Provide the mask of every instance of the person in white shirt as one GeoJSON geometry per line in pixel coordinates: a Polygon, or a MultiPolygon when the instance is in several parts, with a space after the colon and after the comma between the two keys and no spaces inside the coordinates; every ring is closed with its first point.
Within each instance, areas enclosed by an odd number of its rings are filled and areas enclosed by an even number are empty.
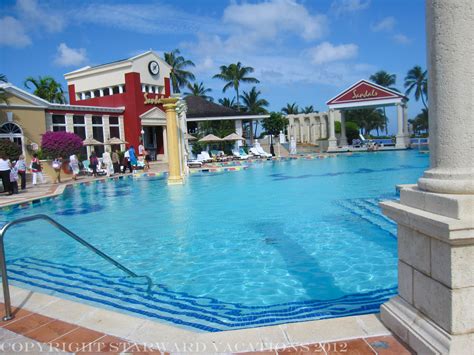
{"type": "Polygon", "coordinates": [[[2,152],[0,156],[0,177],[2,181],[3,185],[3,188],[4,192],[8,192],[8,195],[11,195],[13,193],[11,188],[10,177],[11,164],[10,161],[6,155],[2,152]]]}
{"type": "Polygon", "coordinates": [[[109,149],[106,149],[103,154],[102,157],[103,165],[104,163],[107,174],[108,177],[112,175],[110,174],[113,174],[113,166],[111,156],[108,150],[109,149]]]}
{"type": "Polygon", "coordinates": [[[145,148],[142,141],[140,141],[140,143],[138,147],[138,154],[139,156],[143,156],[145,153],[145,148]]]}

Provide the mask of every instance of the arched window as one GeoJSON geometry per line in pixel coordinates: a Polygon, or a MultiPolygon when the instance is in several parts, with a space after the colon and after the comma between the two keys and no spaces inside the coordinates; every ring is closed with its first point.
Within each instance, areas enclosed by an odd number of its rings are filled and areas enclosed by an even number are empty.
{"type": "Polygon", "coordinates": [[[10,122],[6,122],[0,126],[0,139],[7,139],[18,144],[21,148],[22,146],[23,134],[21,129],[17,124],[10,122]]]}

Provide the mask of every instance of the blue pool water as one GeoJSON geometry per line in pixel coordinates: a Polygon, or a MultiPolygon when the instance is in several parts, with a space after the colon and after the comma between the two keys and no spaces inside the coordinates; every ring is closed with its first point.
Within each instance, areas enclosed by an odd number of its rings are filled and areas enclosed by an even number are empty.
{"type": "Polygon", "coordinates": [[[122,272],[41,221],[14,227],[7,233],[6,246],[9,274],[13,284],[127,313],[206,331],[216,331],[290,322],[378,312],[379,305],[397,292],[397,258],[396,225],[381,214],[378,203],[381,199],[396,199],[395,184],[415,182],[428,165],[428,157],[413,151],[359,153],[324,159],[254,163],[248,170],[215,174],[205,173],[192,175],[185,186],[168,186],[163,178],[124,179],[68,188],[61,197],[23,209],[17,208],[2,212],[0,224],[26,215],[46,213],[138,274],[151,277],[155,286],[148,293],[145,280],[124,277],[122,272]]]}

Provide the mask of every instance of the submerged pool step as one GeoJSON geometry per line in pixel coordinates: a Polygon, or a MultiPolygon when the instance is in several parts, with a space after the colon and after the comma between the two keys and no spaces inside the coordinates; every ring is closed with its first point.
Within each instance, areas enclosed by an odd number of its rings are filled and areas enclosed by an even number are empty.
{"type": "Polygon", "coordinates": [[[35,258],[20,258],[8,261],[9,276],[13,283],[47,293],[143,317],[167,322],[177,325],[213,332],[218,331],[278,324],[297,321],[330,318],[361,314],[377,313],[380,305],[397,293],[394,287],[350,295],[331,300],[314,300],[264,306],[247,306],[236,303],[223,302],[210,297],[196,297],[189,294],[173,291],[164,285],[156,285],[147,293],[147,286],[144,280],[113,276],[79,266],[57,263],[35,258]]]}
{"type": "Polygon", "coordinates": [[[339,205],[351,213],[364,220],[389,233],[394,237],[396,237],[397,229],[396,223],[391,220],[382,214],[381,210],[378,203],[382,200],[378,199],[368,198],[370,199],[350,199],[338,201],[339,205]]]}

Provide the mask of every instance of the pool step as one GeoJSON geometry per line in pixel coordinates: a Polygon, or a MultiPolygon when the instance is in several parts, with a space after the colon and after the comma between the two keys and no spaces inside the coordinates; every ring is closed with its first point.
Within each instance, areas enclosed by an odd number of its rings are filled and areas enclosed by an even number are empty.
{"type": "Polygon", "coordinates": [[[367,199],[350,199],[338,201],[339,205],[341,206],[349,212],[366,221],[389,233],[396,238],[397,232],[397,224],[382,214],[381,210],[378,204],[382,199],[369,198],[367,199]]]}
{"type": "Polygon", "coordinates": [[[210,297],[200,297],[181,292],[172,291],[166,285],[155,285],[149,291],[145,280],[114,276],[79,266],[52,262],[36,258],[20,258],[8,261],[9,277],[14,284],[46,293],[142,317],[171,323],[175,325],[198,329],[211,332],[278,324],[299,321],[332,318],[353,315],[377,313],[381,304],[397,293],[396,286],[367,292],[348,295],[332,300],[314,300],[262,306],[248,306],[237,303],[223,302],[210,297]]]}

